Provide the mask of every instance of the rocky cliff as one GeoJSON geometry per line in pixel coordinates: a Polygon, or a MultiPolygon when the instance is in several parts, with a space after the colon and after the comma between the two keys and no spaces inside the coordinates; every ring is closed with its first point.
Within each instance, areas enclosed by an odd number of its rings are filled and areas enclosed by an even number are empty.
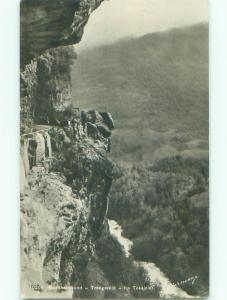
{"type": "MultiPolygon", "coordinates": [[[[73,291],[67,287],[80,286],[86,277],[90,276],[90,265],[96,265],[97,256],[96,251],[97,240],[108,232],[105,219],[108,203],[108,195],[112,180],[112,163],[105,157],[108,141],[102,137],[95,139],[88,136],[87,131],[83,131],[82,125],[78,121],[77,130],[73,135],[66,129],[53,127],[39,128],[33,133],[23,135],[21,139],[21,251],[22,273],[22,294],[28,296],[40,295],[57,297],[68,296],[72,297],[73,291]]],[[[86,281],[88,285],[93,283],[86,281]]]]}
{"type": "MultiPolygon", "coordinates": [[[[65,79],[62,74],[56,79],[52,71],[56,66],[56,54],[49,48],[77,43],[81,38],[84,27],[92,10],[100,4],[100,0],[29,1],[25,0],[21,2],[21,127],[22,131],[21,142],[21,243],[22,295],[28,297],[40,296],[67,297],[85,293],[68,289],[89,281],[89,276],[94,279],[90,274],[94,268],[100,275],[102,284],[107,282],[96,262],[96,241],[109,229],[105,225],[105,218],[107,209],[108,195],[112,180],[112,164],[105,156],[110,139],[103,137],[97,132],[94,137],[87,133],[87,121],[81,126],[80,117],[74,118],[74,126],[57,126],[47,125],[37,127],[36,122],[37,114],[45,118],[45,109],[49,115],[52,110],[62,110],[70,104],[70,78],[65,79]],[[48,80],[52,82],[51,86],[44,86],[48,80]]],[[[93,122],[89,125],[97,128],[93,122]]]]}
{"type": "MultiPolygon", "coordinates": [[[[60,46],[65,46],[78,43],[81,39],[86,24],[92,11],[98,7],[103,0],[22,0],[20,10],[20,42],[21,78],[20,82],[21,96],[21,132],[29,131],[33,123],[36,115],[36,108],[45,106],[47,110],[55,108],[57,110],[64,108],[69,104],[71,93],[71,86],[70,79],[63,76],[57,79],[53,70],[56,65],[61,66],[62,62],[57,59],[55,53],[49,49],[59,49],[60,46]]],[[[46,113],[44,108],[40,113],[46,113]]],[[[66,72],[61,69],[60,73],[66,72]]]]}
{"type": "Polygon", "coordinates": [[[86,24],[92,11],[98,7],[103,0],[27,0],[23,0],[21,3],[21,62],[22,66],[30,62],[33,58],[38,56],[43,53],[47,49],[54,48],[60,46],[76,44],[80,41],[83,34],[83,31],[86,24]]]}
{"type": "Polygon", "coordinates": [[[22,296],[36,298],[85,298],[89,297],[102,298],[110,297],[119,298],[128,298],[142,296],[138,291],[124,289],[123,287],[135,285],[151,287],[145,295],[158,296],[159,289],[147,277],[143,269],[134,265],[131,257],[126,256],[121,246],[110,232],[107,217],[109,195],[113,178],[113,163],[107,158],[106,153],[110,151],[110,138],[113,121],[109,113],[93,111],[80,111],[82,117],[74,115],[74,119],[62,126],[40,125],[35,125],[34,131],[21,135],[21,276],[22,296]]]}
{"type": "Polygon", "coordinates": [[[111,150],[110,139],[114,124],[109,112],[86,111],[69,107],[71,95],[69,69],[74,55],[70,49],[64,46],[79,42],[90,14],[103,0],[22,0],[21,5],[21,170],[21,295],[26,298],[85,298],[89,297],[106,298],[128,298],[141,296],[140,291],[124,289],[125,286],[138,285],[150,287],[142,296],[147,295],[158,296],[158,291],[147,278],[143,269],[134,266],[131,257],[125,257],[123,249],[114,237],[110,234],[107,218],[108,202],[113,176],[113,164],[105,154],[111,150]]]}

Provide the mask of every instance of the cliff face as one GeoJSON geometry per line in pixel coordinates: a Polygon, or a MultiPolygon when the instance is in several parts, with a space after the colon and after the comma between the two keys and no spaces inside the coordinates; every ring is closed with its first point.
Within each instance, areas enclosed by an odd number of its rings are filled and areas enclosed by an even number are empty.
{"type": "MultiPolygon", "coordinates": [[[[73,292],[68,289],[64,291],[64,286],[79,286],[86,279],[86,284],[91,284],[89,277],[91,271],[94,267],[99,269],[99,274],[103,273],[96,265],[97,261],[96,244],[99,238],[109,232],[105,219],[108,205],[108,196],[112,180],[112,163],[104,156],[109,142],[100,135],[95,138],[88,136],[86,126],[84,130],[78,118],[74,132],[70,132],[70,128],[50,127],[37,127],[34,133],[23,135],[21,139],[21,237],[22,285],[22,294],[28,296],[40,295],[67,296],[72,297],[73,292]]],[[[102,280],[107,281],[103,276],[102,280]]],[[[91,276],[93,281],[95,276],[91,276]]]]}
{"type": "Polygon", "coordinates": [[[92,11],[98,7],[103,0],[54,0],[56,1],[48,0],[23,0],[21,3],[21,64],[22,66],[30,62],[32,58],[36,57],[43,53],[46,49],[57,47],[63,45],[69,45],[78,43],[82,37],[84,28],[92,11]]]}
{"type": "Polygon", "coordinates": [[[75,58],[75,55],[66,48],[59,46],[66,46],[78,43],[81,39],[86,24],[92,11],[98,7],[103,0],[22,0],[21,5],[20,19],[21,21],[20,27],[21,33],[20,39],[21,43],[20,49],[21,55],[21,79],[20,83],[21,93],[21,130],[23,133],[29,130],[37,116],[45,118],[47,113],[51,110],[61,110],[67,107],[71,100],[71,83],[68,70],[60,69],[65,60],[70,65],[70,59],[75,58]],[[61,74],[60,78],[55,73],[61,74]],[[55,70],[57,65],[59,70],[55,70]]]}
{"type": "MultiPolygon", "coordinates": [[[[50,48],[78,43],[82,36],[84,27],[88,20],[90,14],[103,0],[66,0],[62,1],[24,0],[21,4],[21,127],[22,131],[21,142],[21,250],[22,286],[22,295],[28,297],[61,297],[83,296],[83,291],[74,291],[69,289],[84,283],[109,284],[97,263],[96,242],[109,231],[105,220],[108,204],[108,196],[112,180],[112,163],[107,159],[105,154],[109,146],[109,139],[100,135],[94,121],[89,125],[97,130],[94,135],[87,132],[87,120],[82,126],[80,117],[75,118],[72,126],[35,125],[36,115],[45,117],[45,110],[48,110],[47,115],[54,110],[61,111],[70,104],[70,78],[66,78],[62,75],[58,78],[54,77],[53,73],[56,68],[56,54],[50,48]],[[52,99],[44,92],[50,92],[52,99]],[[100,275],[94,276],[94,272],[100,275]]],[[[104,292],[92,292],[101,296],[104,292]]]]}
{"type": "MultiPolygon", "coordinates": [[[[151,286],[143,269],[136,267],[130,258],[126,257],[119,243],[110,233],[107,219],[108,199],[113,177],[113,163],[108,159],[106,154],[111,149],[110,136],[114,125],[110,113],[93,111],[86,112],[70,107],[71,91],[70,65],[75,54],[67,47],[59,47],[79,42],[90,14],[103,0],[22,0],[21,5],[21,147],[21,287],[22,298],[86,298],[90,297],[103,298],[125,298],[138,297],[141,292],[125,290],[123,287],[132,285],[151,286]],[[107,290],[104,287],[118,286],[120,289],[107,290]]],[[[158,297],[158,289],[147,292],[154,297],[158,297]]]]}

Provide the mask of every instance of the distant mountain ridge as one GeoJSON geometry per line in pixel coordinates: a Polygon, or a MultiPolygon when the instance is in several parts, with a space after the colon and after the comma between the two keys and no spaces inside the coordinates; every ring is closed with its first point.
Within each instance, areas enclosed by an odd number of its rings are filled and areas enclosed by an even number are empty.
{"type": "MultiPolygon", "coordinates": [[[[208,24],[199,24],[188,27],[173,29],[165,32],[153,33],[137,38],[128,38],[117,42],[111,45],[102,46],[82,52],[79,56],[72,71],[72,79],[73,91],[72,96],[75,106],[86,107],[93,107],[99,110],[110,111],[116,121],[117,129],[113,141],[113,156],[129,155],[137,153],[137,159],[142,159],[139,154],[150,156],[161,147],[168,147],[170,151],[178,151],[179,142],[172,144],[173,139],[183,140],[183,144],[193,141],[207,141],[208,131],[208,24]],[[127,137],[125,142],[122,142],[122,136],[127,137]]],[[[185,145],[185,150],[189,150],[185,145]]]]}

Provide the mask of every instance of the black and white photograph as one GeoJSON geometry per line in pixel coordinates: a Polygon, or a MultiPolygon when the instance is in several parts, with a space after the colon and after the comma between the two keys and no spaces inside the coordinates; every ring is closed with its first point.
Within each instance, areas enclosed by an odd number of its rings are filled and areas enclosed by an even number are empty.
{"type": "Polygon", "coordinates": [[[156,299],[161,298],[172,299],[205,298],[209,296],[209,30],[208,1],[204,0],[21,0],[20,5],[20,275],[21,299],[135,299],[156,299]]]}

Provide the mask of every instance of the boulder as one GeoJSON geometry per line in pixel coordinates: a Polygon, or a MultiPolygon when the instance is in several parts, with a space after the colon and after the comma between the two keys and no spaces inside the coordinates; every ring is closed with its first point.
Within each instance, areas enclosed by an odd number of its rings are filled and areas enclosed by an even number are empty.
{"type": "Polygon", "coordinates": [[[97,119],[97,112],[94,110],[90,110],[86,112],[86,122],[88,122],[95,123],[97,119]]]}
{"type": "Polygon", "coordinates": [[[105,138],[109,138],[111,135],[111,131],[105,126],[101,125],[97,125],[97,128],[100,134],[105,138]]]}
{"type": "Polygon", "coordinates": [[[108,112],[99,112],[99,113],[102,117],[104,122],[108,127],[111,131],[112,130],[114,129],[114,122],[112,117],[110,113],[108,112]]]}
{"type": "Polygon", "coordinates": [[[97,138],[99,133],[98,129],[96,125],[90,122],[88,122],[87,125],[87,132],[88,136],[92,137],[93,138],[97,138]]]}

